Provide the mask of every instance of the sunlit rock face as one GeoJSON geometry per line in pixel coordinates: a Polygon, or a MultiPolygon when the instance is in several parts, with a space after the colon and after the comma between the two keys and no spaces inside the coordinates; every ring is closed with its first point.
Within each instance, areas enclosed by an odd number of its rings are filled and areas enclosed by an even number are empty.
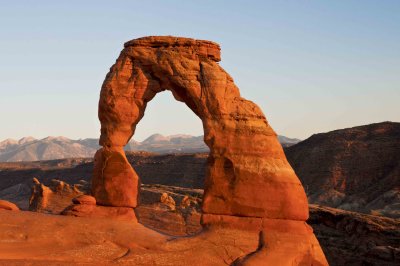
{"type": "Polygon", "coordinates": [[[261,110],[256,104],[241,97],[239,90],[229,75],[219,66],[220,56],[220,48],[218,44],[208,41],[166,36],[152,36],[129,41],[106,77],[101,90],[99,105],[99,118],[101,122],[101,131],[100,144],[104,147],[96,153],[94,174],[92,182],[92,192],[99,205],[136,208],[137,204],[139,178],[126,159],[123,149],[135,132],[136,126],[144,115],[147,103],[158,93],[170,89],[176,100],[184,102],[202,121],[204,130],[204,140],[210,149],[210,153],[207,165],[203,206],[203,225],[207,227],[217,226],[266,231],[266,247],[274,241],[278,253],[292,249],[289,257],[272,256],[266,252],[271,263],[291,262],[314,261],[326,262],[317,240],[305,222],[308,217],[308,208],[307,199],[302,185],[287,161],[276,134],[270,126],[261,110]],[[298,249],[299,242],[303,242],[302,249],[298,249]],[[279,245],[275,243],[288,243],[279,245]]]}

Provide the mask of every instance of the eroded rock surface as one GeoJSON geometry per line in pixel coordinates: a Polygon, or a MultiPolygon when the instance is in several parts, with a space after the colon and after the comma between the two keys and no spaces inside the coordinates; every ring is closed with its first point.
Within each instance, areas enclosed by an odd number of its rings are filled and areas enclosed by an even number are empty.
{"type": "Polygon", "coordinates": [[[95,197],[98,204],[107,206],[122,207],[128,207],[133,208],[137,206],[137,202],[139,185],[139,179],[136,173],[130,165],[121,146],[115,148],[105,148],[98,150],[95,156],[94,173],[94,178],[92,180],[92,193],[95,197]]]}
{"type": "Polygon", "coordinates": [[[338,130],[313,135],[308,139],[286,149],[286,156],[305,186],[310,203],[318,204],[332,207],[347,210],[400,218],[400,124],[392,121],[373,124],[338,130]]]}
{"type": "Polygon", "coordinates": [[[273,245],[278,253],[282,251],[296,250],[297,255],[283,257],[270,254],[266,257],[266,263],[283,265],[302,264],[296,257],[309,254],[313,260],[323,264],[327,264],[324,256],[310,228],[305,222],[308,217],[308,203],[303,187],[287,160],[276,134],[269,125],[263,113],[257,105],[241,97],[238,89],[229,75],[219,66],[220,56],[220,46],[214,42],[167,36],[157,37],[153,36],[133,40],[125,43],[125,47],[107,75],[101,90],[99,105],[99,117],[101,125],[100,149],[95,156],[92,192],[98,204],[119,207],[136,207],[140,183],[137,175],[127,161],[123,148],[135,132],[136,126],[143,117],[147,104],[157,93],[170,89],[176,100],[184,102],[202,121],[204,130],[204,141],[210,149],[206,172],[205,187],[202,204],[203,218],[203,225],[208,228],[238,228],[265,232],[269,236],[267,245],[273,245]],[[288,235],[293,235],[292,241],[285,241],[288,235]],[[294,248],[301,245],[301,251],[294,248]]]}
{"type": "MultiPolygon", "coordinates": [[[[241,97],[238,89],[231,78],[217,63],[220,59],[220,46],[213,42],[165,36],[167,37],[146,37],[127,42],[124,49],[106,77],[102,87],[99,104],[99,117],[102,125],[100,143],[104,148],[99,151],[99,156],[110,151],[122,150],[135,131],[136,126],[143,116],[147,104],[159,91],[170,90],[176,99],[184,102],[202,120],[205,132],[204,140],[211,150],[208,164],[203,205],[203,213],[302,220],[306,220],[308,216],[307,200],[303,188],[286,159],[276,134],[269,125],[259,107],[253,103],[241,97]]],[[[97,200],[108,198],[107,204],[121,207],[121,202],[112,196],[110,191],[105,191],[103,185],[97,185],[98,180],[105,180],[111,178],[96,171],[93,180],[93,191],[97,200]]],[[[101,160],[96,160],[94,168],[112,172],[111,166],[101,160]]],[[[129,199],[123,205],[132,206],[129,199]]],[[[126,174],[126,180],[132,178],[126,174]]],[[[121,158],[126,156],[121,152],[121,158]]],[[[115,183],[115,190],[119,189],[115,183]]]]}
{"type": "Polygon", "coordinates": [[[62,211],[61,215],[80,217],[101,218],[105,218],[125,221],[129,221],[134,223],[138,222],[137,221],[136,215],[133,208],[125,207],[114,207],[94,205],[90,204],[91,205],[85,204],[77,204],[73,204],[69,206],[64,210],[62,211]]]}
{"type": "Polygon", "coordinates": [[[19,211],[19,207],[13,203],[5,200],[0,200],[0,210],[18,211],[19,211]]]}
{"type": "Polygon", "coordinates": [[[39,212],[59,214],[64,208],[70,204],[72,199],[78,196],[82,195],[88,191],[88,183],[82,179],[78,184],[71,185],[63,181],[55,179],[52,180],[50,186],[47,186],[40,182],[37,178],[33,178],[33,184],[31,190],[31,195],[29,201],[29,210],[39,212]]]}
{"type": "MultiPolygon", "coordinates": [[[[345,211],[319,206],[311,205],[308,223],[312,226],[330,265],[395,265],[399,264],[400,236],[400,224],[399,220],[345,211]]],[[[195,235],[202,231],[202,227],[200,223],[202,190],[158,185],[142,185],[141,189],[140,205],[135,209],[139,222],[147,227],[171,236],[182,236],[195,235]],[[176,209],[172,210],[161,202],[161,196],[165,193],[176,201],[176,209]]],[[[234,257],[235,263],[244,262],[252,256],[259,249],[261,258],[266,251],[264,247],[257,249],[257,241],[260,246],[260,240],[257,236],[257,230],[247,233],[253,237],[247,236],[252,246],[248,253],[236,253],[238,257],[234,257]]],[[[69,214],[73,216],[85,216],[91,219],[97,219],[95,215],[90,215],[90,207],[80,206],[69,214]],[[89,211],[85,213],[85,209],[89,211]]],[[[94,197],[83,195],[72,199],[75,204],[88,205],[94,206],[94,197]]],[[[86,259],[94,260],[104,258],[96,256],[96,252],[100,252],[110,243],[106,243],[95,247],[85,246],[81,250],[96,249],[92,257],[86,259]]],[[[67,199],[54,204],[50,202],[48,206],[62,206],[66,207],[71,204],[71,196],[63,194],[67,199]]],[[[16,231],[13,235],[7,236],[16,239],[21,236],[21,232],[16,231]]],[[[107,222],[122,221],[125,219],[112,219],[108,217],[107,222]]],[[[80,220],[70,220],[72,225],[78,226],[80,220]]],[[[22,227],[15,223],[12,227],[21,231],[22,227]]],[[[50,201],[59,201],[61,197],[51,197],[50,201]]],[[[226,249],[230,250],[234,248],[227,243],[226,249]]],[[[231,219],[231,225],[235,216],[225,216],[231,219]]],[[[44,225],[39,220],[35,226],[44,225]]],[[[4,265],[14,265],[8,260],[4,265]]],[[[56,265],[64,265],[60,260],[56,265]]],[[[1,230],[10,230],[2,226],[1,230]]],[[[22,262],[15,265],[23,265],[26,262],[22,262]]],[[[75,240],[83,241],[86,237],[75,240]]],[[[39,261],[37,265],[41,265],[44,263],[39,261]]],[[[132,224],[132,219],[126,219],[132,224]]],[[[86,230],[85,237],[90,232],[86,230]]],[[[24,201],[29,201],[27,196],[24,201]]],[[[14,248],[19,248],[17,243],[14,248]]],[[[186,251],[186,246],[181,248],[186,251]]],[[[107,209],[114,207],[102,207],[107,209]]],[[[36,220],[43,216],[37,216],[36,220]]],[[[113,244],[109,247],[113,250],[113,244]]],[[[7,222],[2,225],[7,226],[7,222]]],[[[3,241],[8,241],[6,237],[3,241]]],[[[88,244],[89,240],[84,242],[88,244]]],[[[65,249],[71,248],[67,246],[65,249]]]]}
{"type": "Polygon", "coordinates": [[[354,266],[369,265],[400,265],[400,220],[386,217],[382,217],[341,210],[317,205],[310,205],[310,218],[308,222],[313,228],[318,239],[331,266],[354,265],[354,266]]]}

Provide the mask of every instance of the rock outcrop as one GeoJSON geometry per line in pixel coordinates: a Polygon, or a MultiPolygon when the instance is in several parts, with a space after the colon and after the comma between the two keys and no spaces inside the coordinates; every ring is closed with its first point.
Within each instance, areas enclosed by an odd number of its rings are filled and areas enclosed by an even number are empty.
{"type": "Polygon", "coordinates": [[[91,204],[86,204],[89,202],[79,202],[68,206],[68,207],[61,212],[62,215],[78,217],[102,218],[114,219],[115,220],[127,221],[136,223],[137,221],[136,215],[133,208],[125,207],[108,207],[95,205],[91,204]]]}
{"type": "Polygon", "coordinates": [[[315,205],[310,205],[310,218],[308,222],[313,228],[318,239],[331,266],[354,265],[381,265],[394,266],[400,264],[400,223],[399,219],[395,219],[364,214],[315,205]]]}
{"type": "Polygon", "coordinates": [[[80,184],[71,185],[62,181],[55,179],[52,180],[50,186],[47,186],[40,182],[37,178],[33,178],[33,185],[31,191],[31,195],[29,201],[29,210],[38,212],[51,213],[60,213],[65,207],[71,203],[71,199],[83,194],[87,191],[88,187],[86,186],[88,185],[86,181],[82,180],[80,184]]]}
{"type": "Polygon", "coordinates": [[[83,194],[89,192],[88,183],[82,180],[80,184],[71,185],[62,181],[54,179],[49,187],[40,182],[37,178],[33,179],[32,193],[29,200],[29,210],[37,212],[40,212],[52,214],[60,214],[68,216],[100,218],[107,218],[133,222],[137,222],[136,216],[132,207],[108,207],[96,205],[96,199],[92,196],[83,194]]]}
{"type": "MultiPolygon", "coordinates": [[[[311,225],[318,239],[330,265],[398,265],[400,257],[400,224],[399,220],[346,211],[314,205],[310,205],[310,217],[307,222],[311,225]]],[[[140,204],[135,210],[139,222],[147,227],[171,236],[189,236],[198,234],[202,229],[200,222],[202,190],[158,185],[142,185],[140,193],[140,204]],[[169,206],[161,202],[162,194],[166,194],[175,201],[176,210],[172,210],[169,206]]],[[[69,207],[72,195],[64,194],[59,197],[50,197],[47,206],[46,211],[53,214],[58,214],[61,205],[66,209],[64,214],[70,216],[88,217],[92,219],[101,218],[107,216],[107,221],[128,221],[133,225],[132,209],[125,208],[126,212],[119,211],[119,214],[114,208],[99,206],[95,206],[95,198],[85,194],[72,199],[73,205],[69,207]],[[50,210],[49,206],[59,206],[50,210]],[[65,197],[65,200],[60,197],[65,197]]],[[[239,258],[234,257],[236,265],[247,262],[259,252],[256,258],[267,252],[263,237],[258,240],[260,248],[254,247],[257,252],[241,254],[239,258]]],[[[75,227],[81,220],[71,223],[71,227],[75,227]]],[[[28,201],[29,196],[24,199],[28,201]]],[[[258,234],[253,232],[254,236],[258,234]]],[[[50,217],[57,217],[56,215],[50,217]]]]}
{"type": "MultiPolygon", "coordinates": [[[[312,231],[305,222],[308,217],[308,203],[303,187],[288,162],[276,134],[269,125],[263,113],[257,105],[241,97],[238,89],[231,78],[217,63],[220,59],[220,46],[214,42],[165,36],[140,38],[125,43],[125,47],[107,75],[101,90],[99,105],[99,118],[101,122],[100,145],[104,147],[96,153],[92,183],[92,192],[98,204],[106,206],[135,208],[138,202],[139,178],[128,162],[123,149],[135,132],[136,126],[143,116],[148,102],[158,93],[164,90],[170,90],[176,99],[185,103],[203,122],[204,140],[210,150],[207,166],[202,208],[203,214],[203,224],[209,228],[222,227],[234,227],[265,232],[268,237],[266,245],[274,245],[277,252],[295,250],[300,244],[303,248],[298,257],[308,254],[314,264],[326,264],[326,260],[312,231]],[[290,235],[292,241],[286,241],[290,235]]],[[[301,264],[296,256],[278,257],[267,252],[266,263],[279,264],[301,264]]]]}
{"type": "Polygon", "coordinates": [[[305,140],[285,150],[288,159],[306,188],[310,203],[323,205],[341,209],[400,218],[400,123],[388,122],[379,123],[332,131],[332,132],[316,134],[305,140]]]}
{"type": "Polygon", "coordinates": [[[5,200],[0,200],[0,210],[18,211],[19,211],[19,207],[13,203],[5,200]]]}

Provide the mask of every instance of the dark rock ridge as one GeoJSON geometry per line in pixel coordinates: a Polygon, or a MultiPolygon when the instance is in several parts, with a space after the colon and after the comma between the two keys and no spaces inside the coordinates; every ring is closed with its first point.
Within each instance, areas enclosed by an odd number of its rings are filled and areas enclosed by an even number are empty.
{"type": "Polygon", "coordinates": [[[370,215],[347,211],[316,205],[310,205],[310,216],[308,223],[312,226],[317,237],[331,266],[354,265],[384,265],[389,266],[399,265],[400,261],[400,223],[399,219],[395,219],[370,215]]]}
{"type": "Polygon", "coordinates": [[[380,123],[333,131],[326,133],[316,134],[305,140],[295,145],[285,149],[286,156],[304,185],[309,202],[347,210],[384,215],[394,217],[400,217],[400,123],[388,122],[380,123]]]}

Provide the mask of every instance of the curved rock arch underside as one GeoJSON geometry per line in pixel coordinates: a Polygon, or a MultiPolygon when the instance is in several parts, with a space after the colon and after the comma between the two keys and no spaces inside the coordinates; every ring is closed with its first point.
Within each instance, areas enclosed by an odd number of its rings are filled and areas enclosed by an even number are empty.
{"type": "Polygon", "coordinates": [[[311,229],[306,223],[308,216],[308,202],[302,185],[287,161],[276,134],[270,126],[261,110],[256,104],[241,97],[239,90],[230,76],[218,63],[220,59],[220,46],[214,42],[167,36],[151,36],[132,40],[126,43],[122,52],[106,77],[101,90],[99,105],[99,118],[101,122],[101,131],[100,144],[104,147],[95,154],[95,167],[92,182],[92,192],[99,205],[107,206],[136,208],[138,202],[139,178],[126,159],[123,149],[135,132],[136,126],[144,115],[147,103],[158,93],[165,90],[170,90],[176,100],[183,102],[202,120],[204,131],[204,140],[210,149],[210,153],[207,168],[202,210],[202,225],[207,228],[220,227],[238,228],[242,230],[256,230],[260,232],[260,245],[258,251],[242,258],[238,263],[253,265],[279,265],[267,263],[287,262],[291,265],[307,265],[307,261],[316,265],[323,265],[327,264],[321,249],[311,229]]]}

